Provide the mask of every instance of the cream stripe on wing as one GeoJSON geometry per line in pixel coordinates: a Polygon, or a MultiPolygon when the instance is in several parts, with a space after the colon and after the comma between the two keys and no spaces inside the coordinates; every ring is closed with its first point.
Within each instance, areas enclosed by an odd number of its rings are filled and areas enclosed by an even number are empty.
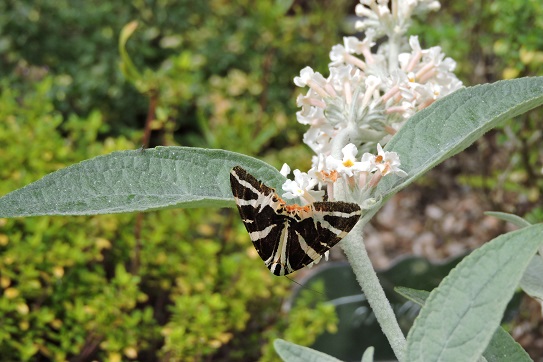
{"type": "Polygon", "coordinates": [[[273,229],[274,228],[278,226],[274,224],[273,224],[271,225],[270,225],[264,229],[259,231],[256,231],[249,233],[250,237],[253,242],[255,242],[261,239],[266,238],[273,229]]]}
{"type": "Polygon", "coordinates": [[[302,236],[302,235],[297,232],[296,233],[298,237],[298,241],[302,250],[313,260],[315,260],[321,258],[321,255],[317,253],[314,249],[310,247],[302,236]]]}
{"type": "Polygon", "coordinates": [[[247,188],[256,194],[260,194],[262,193],[261,190],[258,190],[255,188],[248,182],[240,178],[238,174],[234,171],[231,173],[243,187],[247,188]]]}

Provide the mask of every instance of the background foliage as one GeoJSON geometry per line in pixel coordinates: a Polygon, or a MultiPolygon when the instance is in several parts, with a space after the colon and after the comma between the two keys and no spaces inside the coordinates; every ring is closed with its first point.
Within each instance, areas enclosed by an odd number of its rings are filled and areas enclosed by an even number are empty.
{"type": "MultiPolygon", "coordinates": [[[[311,2],[293,8],[287,16],[281,15],[287,10],[273,3],[240,1],[234,4],[215,1],[200,3],[175,1],[115,3],[96,1],[79,3],[48,1],[8,1],[0,3],[0,76],[0,158],[2,181],[0,191],[3,195],[63,166],[115,150],[139,148],[151,90],[159,93],[152,144],[178,144],[225,148],[251,154],[266,153],[272,141],[298,147],[299,128],[287,127],[287,114],[294,114],[291,78],[310,58],[325,66],[328,49],[336,39],[336,16],[325,17],[323,13],[344,14],[343,7],[324,2],[311,2]],[[141,25],[127,44],[128,52],[150,86],[146,92],[125,81],[120,71],[117,44],[120,28],[133,19],[141,25]]],[[[212,356],[217,360],[255,360],[266,350],[264,360],[276,359],[265,343],[278,336],[309,344],[324,328],[333,328],[333,308],[323,305],[314,310],[297,304],[302,313],[285,314],[280,307],[291,281],[271,276],[255,252],[236,214],[229,211],[172,210],[138,215],[0,220],[0,310],[1,320],[0,345],[3,360],[37,360],[198,360],[212,356]]]]}
{"type": "MultiPolygon", "coordinates": [[[[303,128],[294,122],[295,102],[292,79],[307,64],[324,73],[331,45],[340,42],[345,15],[353,13],[354,1],[295,1],[290,9],[287,2],[220,1],[194,2],[173,0],[116,2],[24,1],[0,1],[0,194],[5,194],[59,168],[113,150],[139,148],[150,101],[157,102],[151,144],[177,144],[227,149],[261,157],[279,167],[283,161],[300,168],[308,167],[310,154],[300,142],[303,128]],[[123,26],[136,19],[140,25],[127,43],[127,51],[143,77],[144,85],[127,82],[119,68],[118,36],[123,26]]],[[[108,215],[92,217],[44,217],[19,220],[0,218],[0,347],[3,359],[10,360],[181,360],[230,360],[276,359],[267,342],[277,337],[308,345],[322,330],[334,330],[333,309],[322,304],[311,310],[312,300],[297,304],[298,311],[286,315],[280,308],[291,282],[270,275],[255,252],[236,214],[229,211],[191,210],[171,210],[141,215],[108,215]]],[[[460,75],[467,84],[541,73],[543,65],[543,40],[532,29],[541,28],[542,10],[537,1],[502,0],[491,2],[444,2],[442,10],[414,29],[426,45],[438,45],[459,62],[460,75]]],[[[507,136],[488,141],[489,149],[505,148],[513,154],[504,185],[509,185],[519,178],[530,190],[508,204],[528,209],[540,195],[541,178],[533,166],[542,161],[540,115],[534,110],[521,122],[506,124],[507,136]]],[[[498,171],[492,169],[479,177],[473,176],[465,181],[489,189],[498,171]]]]}
{"type": "MultiPolygon", "coordinates": [[[[428,46],[438,44],[443,48],[446,54],[458,62],[457,73],[464,84],[469,85],[492,82],[502,79],[543,75],[543,7],[540,1],[532,0],[517,2],[510,0],[500,0],[489,2],[482,0],[475,0],[468,3],[441,0],[442,10],[436,13],[431,13],[429,18],[413,27],[410,32],[419,35],[422,44],[428,46]]],[[[522,215],[534,222],[540,221],[543,216],[540,200],[543,190],[543,137],[542,128],[543,110],[535,109],[511,120],[478,141],[469,157],[477,158],[476,169],[468,169],[465,162],[457,169],[449,170],[453,172],[462,172],[458,182],[480,189],[496,210],[501,210],[522,215]]]]}

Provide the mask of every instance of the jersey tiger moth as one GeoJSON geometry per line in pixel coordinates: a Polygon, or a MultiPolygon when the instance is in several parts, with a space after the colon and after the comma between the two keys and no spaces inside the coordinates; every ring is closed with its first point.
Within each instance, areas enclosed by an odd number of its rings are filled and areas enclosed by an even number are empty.
{"type": "Polygon", "coordinates": [[[340,241],[355,226],[361,215],[361,209],[357,204],[342,202],[317,202],[305,206],[289,205],[271,188],[259,181],[240,166],[235,166],[230,173],[230,182],[235,201],[244,224],[259,255],[272,273],[279,276],[291,273],[319,260],[326,252],[340,241]]]}

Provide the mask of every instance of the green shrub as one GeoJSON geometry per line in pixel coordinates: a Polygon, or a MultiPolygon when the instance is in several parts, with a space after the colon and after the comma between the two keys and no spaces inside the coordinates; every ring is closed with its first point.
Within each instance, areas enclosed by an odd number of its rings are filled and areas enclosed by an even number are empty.
{"type": "MultiPolygon", "coordinates": [[[[337,19],[341,18],[347,2],[310,1],[286,11],[279,3],[242,1],[235,4],[213,1],[201,6],[192,2],[165,1],[159,6],[139,1],[125,3],[84,2],[76,8],[71,2],[47,0],[40,2],[10,0],[0,3],[0,78],[0,178],[0,194],[5,194],[64,166],[114,150],[138,148],[142,133],[138,128],[147,111],[146,93],[138,93],[119,72],[118,37],[121,28],[131,20],[138,20],[141,26],[126,45],[136,65],[161,94],[154,125],[166,135],[157,143],[182,144],[231,149],[260,155],[279,166],[284,160],[296,165],[307,158],[308,151],[298,144],[303,127],[286,120],[295,113],[292,79],[306,63],[326,64],[330,46],[336,41],[337,19]]],[[[295,316],[277,312],[291,282],[271,276],[256,253],[236,214],[229,211],[173,210],[145,214],[65,218],[45,217],[22,220],[0,219],[0,316],[0,349],[5,360],[64,360],[73,358],[107,360],[196,360],[213,355],[230,360],[258,359],[271,338],[287,335],[291,341],[310,341],[324,328],[333,328],[333,314],[328,307],[301,310],[295,316]]]]}
{"type": "MultiPolygon", "coordinates": [[[[217,82],[229,81],[227,93],[221,93],[219,99],[244,103],[246,126],[258,129],[264,115],[277,122],[275,115],[295,115],[295,99],[292,95],[292,79],[306,64],[326,64],[330,47],[336,41],[338,22],[344,15],[347,1],[327,1],[313,0],[294,5],[287,13],[282,1],[257,2],[246,0],[231,3],[217,0],[200,3],[189,1],[165,0],[159,3],[136,0],[125,2],[88,1],[75,4],[69,1],[46,0],[38,2],[27,0],[7,0],[0,3],[0,77],[27,77],[31,73],[48,72],[55,80],[51,90],[56,108],[65,114],[74,113],[84,117],[94,109],[100,109],[112,133],[123,133],[129,128],[139,128],[146,114],[147,102],[124,78],[119,70],[118,37],[123,26],[134,20],[139,22],[140,28],[127,45],[137,67],[162,71],[175,70],[181,63],[189,61],[191,74],[174,76],[178,89],[172,88],[177,94],[171,104],[176,107],[175,121],[178,141],[183,144],[194,141],[196,136],[201,137],[199,120],[208,121],[215,115],[221,118],[230,115],[220,113],[220,104],[210,97],[217,92],[217,82]]],[[[289,130],[290,142],[295,138],[289,130]]],[[[279,137],[279,141],[285,142],[286,137],[279,137]]]]}
{"type": "Polygon", "coordinates": [[[460,2],[442,2],[443,10],[438,13],[429,13],[429,18],[412,27],[411,32],[415,34],[420,34],[423,43],[432,44],[439,44],[445,52],[458,62],[458,75],[466,84],[471,85],[503,79],[510,79],[523,76],[540,75],[543,70],[543,39],[538,31],[533,30],[543,28],[543,8],[539,0],[532,0],[520,2],[512,0],[498,0],[490,2],[479,0],[468,3],[460,2]]]}
{"type": "MultiPolygon", "coordinates": [[[[303,340],[316,337],[331,316],[314,311],[306,311],[312,318],[277,324],[288,316],[276,314],[291,282],[271,275],[256,253],[245,230],[233,212],[197,210],[171,210],[135,215],[107,215],[91,217],[45,217],[25,219],[0,219],[0,313],[2,320],[0,331],[0,349],[4,360],[65,360],[73,358],[107,360],[196,360],[216,354],[227,355],[229,360],[257,360],[263,347],[274,336],[310,327],[303,340]],[[271,335],[260,335],[262,330],[275,330],[271,335]]],[[[1,178],[0,193],[4,194],[61,167],[104,152],[137,147],[131,139],[104,137],[102,130],[107,130],[99,112],[93,112],[85,119],[71,114],[66,119],[55,110],[49,96],[53,78],[47,77],[33,85],[26,84],[24,95],[4,80],[0,89],[0,145],[1,178]]],[[[136,131],[133,138],[140,138],[136,131]]]]}

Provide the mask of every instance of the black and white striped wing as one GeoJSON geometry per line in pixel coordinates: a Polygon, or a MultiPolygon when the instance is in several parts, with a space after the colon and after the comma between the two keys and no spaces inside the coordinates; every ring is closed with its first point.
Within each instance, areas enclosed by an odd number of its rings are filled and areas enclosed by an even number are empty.
{"type": "Polygon", "coordinates": [[[241,167],[235,166],[231,172],[230,178],[232,190],[237,206],[245,226],[258,253],[272,273],[276,275],[285,275],[302,268],[321,258],[323,254],[340,241],[354,227],[362,212],[357,204],[338,202],[318,202],[307,206],[287,205],[277,194],[274,189],[267,186],[260,182],[241,167]]]}

